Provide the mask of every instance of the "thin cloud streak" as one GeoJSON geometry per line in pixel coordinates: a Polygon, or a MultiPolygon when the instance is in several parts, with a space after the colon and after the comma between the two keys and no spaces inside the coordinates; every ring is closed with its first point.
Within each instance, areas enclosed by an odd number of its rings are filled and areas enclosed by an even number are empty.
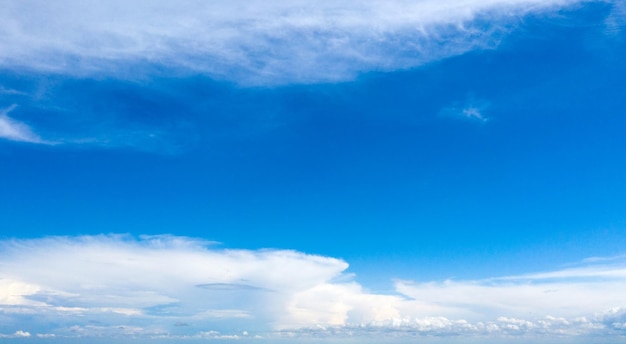
{"type": "Polygon", "coordinates": [[[349,0],[317,2],[305,0],[264,2],[239,0],[224,2],[186,1],[174,3],[166,1],[92,1],[64,0],[54,3],[31,0],[4,3],[0,19],[0,66],[4,68],[24,68],[29,70],[77,75],[112,75],[129,78],[141,77],[140,66],[152,66],[185,72],[207,74],[215,78],[251,85],[327,82],[350,80],[360,73],[370,71],[390,71],[414,67],[435,60],[477,49],[494,48],[512,26],[527,14],[547,12],[584,2],[579,0],[444,0],[407,1],[403,0],[356,2],[349,0]]]}
{"type": "Polygon", "coordinates": [[[18,106],[13,105],[8,108],[0,110],[0,139],[4,139],[13,141],[30,143],[45,144],[52,144],[43,140],[36,134],[32,130],[29,126],[8,116],[9,113],[18,106]]]}
{"type": "Polygon", "coordinates": [[[126,236],[70,237],[3,241],[0,246],[0,314],[9,329],[37,334],[94,336],[109,332],[116,335],[163,336],[174,330],[186,331],[185,336],[198,336],[198,328],[226,334],[224,319],[232,326],[279,338],[285,336],[400,335],[416,334],[445,336],[463,334],[481,336],[504,335],[597,335],[620,336],[626,328],[626,278],[623,260],[607,260],[608,264],[597,264],[551,272],[469,281],[448,281],[432,282],[396,281],[394,294],[379,294],[371,292],[355,281],[347,271],[348,264],[342,260],[286,250],[221,250],[210,244],[183,237],[165,236],[136,239],[126,236]],[[27,328],[21,327],[25,319],[37,318],[27,328]],[[98,320],[97,329],[85,319],[98,320]]]}

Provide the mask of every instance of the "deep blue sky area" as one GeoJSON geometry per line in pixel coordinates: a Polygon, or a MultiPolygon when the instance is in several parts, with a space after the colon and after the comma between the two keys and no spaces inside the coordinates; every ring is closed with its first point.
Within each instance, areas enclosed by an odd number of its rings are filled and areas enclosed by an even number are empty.
{"type": "Polygon", "coordinates": [[[219,241],[222,247],[285,248],[343,258],[352,263],[351,272],[376,271],[376,276],[422,279],[496,275],[557,266],[591,256],[620,254],[626,242],[626,91],[625,46],[623,33],[607,33],[603,22],[609,7],[598,5],[554,15],[524,18],[496,48],[475,51],[404,71],[363,73],[357,80],[328,84],[258,87],[245,87],[200,76],[160,76],[128,81],[108,78],[81,78],[3,70],[0,78],[5,88],[18,89],[38,95],[2,94],[2,104],[18,104],[15,111],[25,123],[35,124],[45,138],[98,136],[105,145],[67,144],[48,146],[6,142],[0,144],[0,202],[3,238],[110,233],[151,234],[170,233],[219,241]],[[463,115],[462,111],[471,107],[481,112],[481,119],[463,115]]]}

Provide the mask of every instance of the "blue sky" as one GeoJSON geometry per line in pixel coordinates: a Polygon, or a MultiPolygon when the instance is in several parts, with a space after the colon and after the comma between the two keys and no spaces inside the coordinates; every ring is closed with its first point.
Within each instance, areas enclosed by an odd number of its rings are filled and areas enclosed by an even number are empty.
{"type": "Polygon", "coordinates": [[[139,1],[102,3],[64,0],[53,5],[39,1],[4,1],[0,27],[0,334],[1,340],[59,342],[104,338],[156,342],[186,339],[225,341],[346,342],[367,340],[404,343],[418,336],[427,341],[464,339],[485,342],[620,342],[626,332],[626,182],[625,5],[619,1],[532,0],[390,1],[317,3],[310,1],[232,1],[226,3],[139,1]]]}

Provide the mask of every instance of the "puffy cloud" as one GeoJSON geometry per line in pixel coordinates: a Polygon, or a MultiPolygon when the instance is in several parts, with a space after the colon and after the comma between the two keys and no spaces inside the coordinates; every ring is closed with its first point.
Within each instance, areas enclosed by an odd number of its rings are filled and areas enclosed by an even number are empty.
{"type": "Polygon", "coordinates": [[[28,332],[20,330],[19,330],[12,334],[0,334],[0,338],[26,338],[31,336],[32,335],[28,332]]]}
{"type": "Polygon", "coordinates": [[[403,299],[392,295],[378,295],[367,293],[358,283],[325,283],[297,292],[290,298],[285,315],[281,322],[280,328],[290,328],[305,327],[313,325],[331,326],[336,325],[341,326],[351,323],[358,323],[385,320],[400,316],[397,307],[403,299]]]}
{"type": "Polygon", "coordinates": [[[105,1],[64,0],[53,2],[25,0],[4,3],[0,19],[0,66],[83,75],[106,73],[127,76],[128,72],[138,73],[137,65],[165,66],[175,70],[206,73],[214,77],[246,84],[271,84],[347,80],[364,71],[396,70],[413,67],[440,58],[462,53],[469,50],[494,47],[518,19],[526,14],[552,10],[581,2],[577,0],[384,0],[364,1],[340,0],[336,1],[282,0],[269,2],[256,0],[217,2],[190,0],[180,2],[139,0],[135,1],[110,0],[105,1]]]}
{"type": "Polygon", "coordinates": [[[330,337],[357,336],[445,336],[458,335],[483,337],[500,336],[572,336],[599,335],[622,336],[626,330],[626,268],[622,258],[587,261],[580,266],[550,272],[468,281],[418,282],[397,280],[393,294],[378,294],[368,291],[347,272],[348,264],[343,260],[286,250],[248,250],[218,249],[214,243],[181,237],[150,236],[137,239],[121,235],[79,237],[58,237],[0,242],[0,319],[7,329],[49,336],[123,336],[157,338],[198,338],[230,339],[243,338],[243,329],[253,338],[259,334],[269,339],[296,336],[330,337]]]}
{"type": "Polygon", "coordinates": [[[0,312],[17,317],[21,314],[37,314],[44,317],[62,317],[79,319],[86,315],[105,323],[127,318],[166,323],[174,327],[176,323],[200,324],[227,319],[232,322],[253,322],[263,329],[308,325],[314,323],[342,324],[347,314],[360,299],[374,297],[365,293],[353,282],[332,282],[341,277],[348,264],[339,259],[310,255],[288,250],[223,250],[211,248],[212,244],[181,237],[147,237],[137,240],[123,236],[88,237],[9,241],[2,243],[0,265],[0,312]]]}
{"type": "Polygon", "coordinates": [[[460,342],[466,342],[476,340],[481,343],[490,342],[508,342],[513,338],[529,338],[534,342],[543,342],[547,339],[551,342],[595,342],[599,338],[606,341],[622,340],[626,335],[624,324],[618,321],[612,322],[615,314],[623,314],[625,309],[617,308],[606,312],[602,312],[586,317],[567,318],[548,316],[540,318],[527,319],[501,316],[489,321],[469,321],[462,319],[451,319],[443,316],[414,318],[408,317],[396,318],[381,322],[372,322],[367,324],[321,327],[321,326],[305,328],[283,330],[272,334],[277,337],[314,337],[337,338],[352,337],[398,339],[407,338],[414,340],[415,336],[419,336],[424,340],[435,338],[445,338],[445,342],[449,342],[454,338],[461,338],[460,342]]]}

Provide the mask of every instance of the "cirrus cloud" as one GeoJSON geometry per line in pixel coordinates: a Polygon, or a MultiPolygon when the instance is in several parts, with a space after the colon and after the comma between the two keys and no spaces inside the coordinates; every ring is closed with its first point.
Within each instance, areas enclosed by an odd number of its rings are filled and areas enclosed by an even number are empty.
{"type": "Polygon", "coordinates": [[[140,74],[138,66],[151,66],[187,72],[208,74],[214,78],[233,81],[242,84],[273,84],[327,82],[348,80],[365,71],[390,71],[414,67],[438,59],[477,49],[494,48],[506,33],[525,15],[548,12],[583,2],[579,0],[430,0],[412,1],[404,0],[355,2],[350,0],[328,1],[245,1],[211,2],[192,0],[174,3],[166,1],[93,1],[65,0],[54,2],[26,0],[3,3],[0,19],[0,67],[83,75],[115,75],[123,77],[136,77],[140,74]]]}
{"type": "Polygon", "coordinates": [[[40,138],[29,126],[8,116],[9,113],[17,107],[13,105],[5,109],[0,109],[0,139],[4,139],[12,141],[32,143],[48,143],[40,138]]]}

